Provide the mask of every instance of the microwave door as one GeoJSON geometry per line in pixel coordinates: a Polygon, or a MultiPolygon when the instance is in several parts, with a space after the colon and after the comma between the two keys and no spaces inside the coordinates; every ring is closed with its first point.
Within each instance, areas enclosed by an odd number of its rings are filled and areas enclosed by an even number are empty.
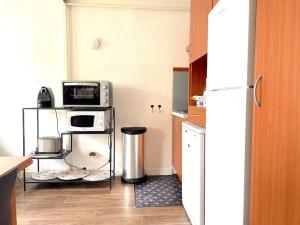
{"type": "Polygon", "coordinates": [[[68,131],[78,132],[85,131],[83,132],[90,131],[105,131],[108,127],[109,129],[110,111],[108,110],[106,111],[68,111],[67,113],[67,117],[68,131]]]}
{"type": "Polygon", "coordinates": [[[78,116],[73,116],[72,115],[71,120],[70,122],[72,127],[81,128],[90,128],[94,127],[95,116],[93,115],[76,115],[78,116]]]}

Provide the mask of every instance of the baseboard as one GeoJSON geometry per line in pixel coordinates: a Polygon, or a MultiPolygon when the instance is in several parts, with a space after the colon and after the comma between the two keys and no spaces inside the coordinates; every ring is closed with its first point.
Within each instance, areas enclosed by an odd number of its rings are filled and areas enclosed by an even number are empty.
{"type": "Polygon", "coordinates": [[[145,172],[146,172],[147,175],[172,175],[173,173],[172,168],[146,168],[145,172]]]}
{"type": "Polygon", "coordinates": [[[177,174],[177,173],[176,169],[172,166],[172,174],[177,174]]]}

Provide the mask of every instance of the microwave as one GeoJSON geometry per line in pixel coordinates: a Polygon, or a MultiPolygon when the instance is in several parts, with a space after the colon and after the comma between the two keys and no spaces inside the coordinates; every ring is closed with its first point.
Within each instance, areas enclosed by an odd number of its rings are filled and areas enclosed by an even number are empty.
{"type": "Polygon", "coordinates": [[[112,83],[108,81],[62,81],[63,102],[63,106],[66,107],[109,107],[113,105],[112,83]]]}
{"type": "Polygon", "coordinates": [[[110,126],[110,112],[111,111],[108,110],[104,111],[67,111],[66,115],[67,121],[67,127],[68,131],[72,132],[73,131],[103,131],[107,130],[110,126]]]}

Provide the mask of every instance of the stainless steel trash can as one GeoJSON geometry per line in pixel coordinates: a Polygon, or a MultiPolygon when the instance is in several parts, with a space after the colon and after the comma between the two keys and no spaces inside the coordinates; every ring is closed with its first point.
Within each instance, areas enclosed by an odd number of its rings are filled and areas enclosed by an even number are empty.
{"type": "Polygon", "coordinates": [[[144,133],[148,130],[144,127],[125,127],[121,128],[123,143],[123,171],[121,179],[123,183],[140,183],[146,181],[146,176],[144,170],[144,133]]]}

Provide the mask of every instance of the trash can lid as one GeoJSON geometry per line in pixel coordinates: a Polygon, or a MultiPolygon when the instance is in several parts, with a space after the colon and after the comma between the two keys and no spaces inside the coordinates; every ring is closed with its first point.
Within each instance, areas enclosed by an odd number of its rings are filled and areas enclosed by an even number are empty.
{"type": "Polygon", "coordinates": [[[122,127],[121,130],[122,133],[133,135],[142,134],[146,132],[147,131],[146,127],[122,127]]]}

